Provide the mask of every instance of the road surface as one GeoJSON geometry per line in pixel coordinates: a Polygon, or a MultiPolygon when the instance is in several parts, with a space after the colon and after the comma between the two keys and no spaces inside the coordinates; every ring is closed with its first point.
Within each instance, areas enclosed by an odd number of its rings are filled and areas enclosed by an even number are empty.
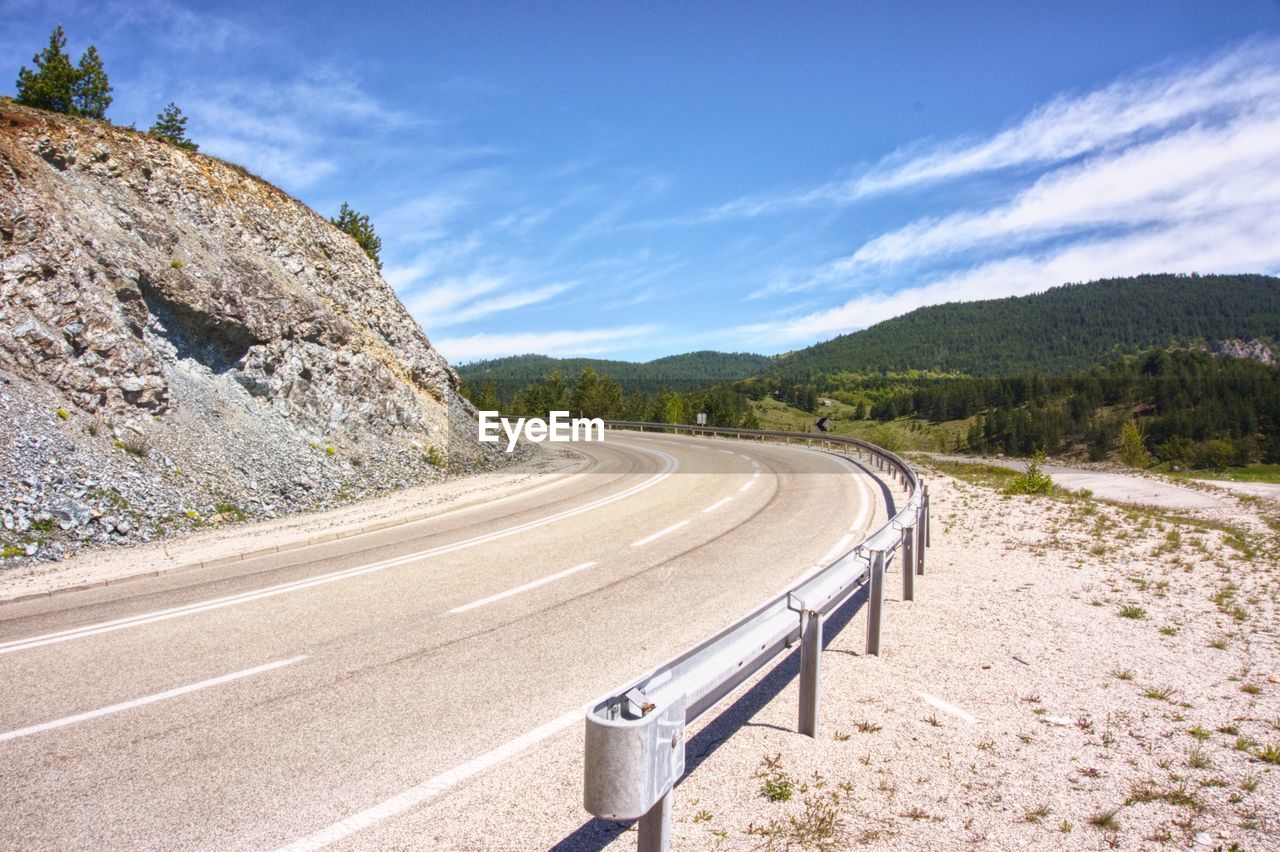
{"type": "MultiPolygon", "coordinates": [[[[604,443],[575,445],[590,461],[585,471],[541,488],[361,536],[226,566],[0,606],[0,786],[0,848],[316,848],[331,843],[374,846],[381,827],[471,776],[498,773],[514,754],[542,747],[580,721],[582,708],[596,696],[712,633],[885,521],[884,485],[865,471],[832,455],[794,447],[611,431],[604,443]]],[[[458,845],[486,845],[475,836],[458,845]]]]}

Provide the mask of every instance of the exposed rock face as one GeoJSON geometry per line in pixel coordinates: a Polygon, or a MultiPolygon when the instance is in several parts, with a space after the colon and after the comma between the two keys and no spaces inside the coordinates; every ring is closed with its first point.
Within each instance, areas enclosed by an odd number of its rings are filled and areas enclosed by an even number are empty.
{"type": "Polygon", "coordinates": [[[1235,339],[1216,342],[1211,345],[1212,354],[1219,357],[1230,357],[1254,360],[1264,364],[1276,364],[1277,360],[1272,348],[1259,338],[1247,341],[1235,339]]]}
{"type": "Polygon", "coordinates": [[[121,128],[0,103],[0,410],[0,493],[10,517],[15,496],[40,492],[27,515],[47,514],[53,526],[82,527],[87,510],[71,505],[72,491],[102,490],[102,476],[116,476],[121,463],[137,470],[138,494],[150,494],[156,512],[185,515],[203,503],[253,503],[276,511],[323,502],[337,493],[355,494],[435,474],[440,457],[476,456],[472,409],[457,393],[457,378],[355,242],[298,201],[236,167],[121,128]],[[66,488],[21,485],[44,476],[73,483],[66,488]],[[50,458],[42,448],[61,447],[62,458],[50,458]]]}

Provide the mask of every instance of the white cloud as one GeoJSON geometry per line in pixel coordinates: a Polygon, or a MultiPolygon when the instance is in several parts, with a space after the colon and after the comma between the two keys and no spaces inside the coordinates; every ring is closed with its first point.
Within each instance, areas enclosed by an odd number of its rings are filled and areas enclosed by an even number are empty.
{"type": "Polygon", "coordinates": [[[1220,213],[1213,218],[1158,226],[1119,236],[1088,239],[1035,255],[1025,254],[994,260],[943,276],[921,286],[862,295],[839,306],[791,318],[741,327],[738,331],[745,339],[768,338],[788,342],[807,342],[857,330],[926,305],[1037,293],[1057,284],[1158,272],[1233,273],[1237,272],[1280,272],[1280,239],[1276,239],[1275,210],[1265,206],[1243,207],[1220,213]]]}
{"type": "MultiPolygon", "coordinates": [[[[371,146],[411,120],[386,106],[362,88],[356,78],[321,64],[298,69],[293,75],[268,86],[259,78],[229,78],[209,80],[194,76],[185,80],[170,98],[175,99],[191,120],[189,135],[200,143],[201,151],[232,160],[293,192],[301,192],[332,173],[350,145],[371,146]]],[[[149,89],[167,88],[163,81],[151,81],[149,89]]]]}
{"type": "Polygon", "coordinates": [[[545,302],[574,287],[574,282],[556,283],[525,289],[513,289],[513,275],[496,275],[478,272],[465,276],[448,279],[405,299],[408,310],[428,331],[469,322],[495,314],[545,302]]]}
{"type": "Polygon", "coordinates": [[[426,243],[441,240],[456,232],[453,222],[469,205],[467,189],[461,187],[457,189],[436,191],[403,202],[378,216],[379,231],[399,243],[426,243]]]}
{"type": "Polygon", "coordinates": [[[707,211],[699,221],[755,216],[780,210],[822,204],[849,204],[869,196],[1013,167],[1045,166],[1104,151],[1199,121],[1207,122],[1269,104],[1280,98],[1280,67],[1276,62],[1277,44],[1273,41],[1254,41],[1221,54],[1201,64],[1145,71],[1082,96],[1062,95],[1048,102],[1009,128],[985,139],[958,141],[930,148],[910,147],[891,154],[860,176],[792,192],[739,198],[707,211]]]}
{"type": "MultiPolygon", "coordinates": [[[[473,232],[459,239],[443,241],[416,255],[409,261],[397,264],[389,264],[384,268],[383,277],[398,293],[409,289],[418,282],[447,266],[460,264],[476,252],[482,245],[480,235],[473,232]]],[[[393,242],[393,236],[386,241],[393,242]]]]}
{"type": "Polygon", "coordinates": [[[1193,221],[1246,205],[1280,205],[1280,98],[1269,115],[1250,114],[1219,128],[1196,127],[1047,174],[1007,203],[985,211],[957,213],[937,220],[922,220],[869,241],[850,256],[822,267],[812,279],[817,283],[847,278],[868,267],[899,264],[979,248],[1011,249],[1016,245],[1100,227],[1133,227],[1162,222],[1193,221]]]}
{"type": "Polygon", "coordinates": [[[290,149],[267,141],[219,135],[199,135],[200,153],[207,153],[242,166],[272,183],[295,191],[308,187],[337,170],[337,164],[328,157],[290,149]]]}
{"type": "Polygon", "coordinates": [[[475,299],[484,297],[508,285],[509,277],[504,275],[493,275],[481,272],[477,272],[464,276],[447,279],[425,290],[409,296],[405,301],[410,312],[419,317],[433,318],[441,316],[475,299]]]}
{"type": "Polygon", "coordinates": [[[499,313],[545,302],[568,290],[573,285],[565,283],[548,285],[532,289],[514,291],[490,296],[486,298],[474,301],[461,308],[449,312],[436,314],[431,321],[433,326],[437,328],[461,324],[499,313]]]}
{"type": "Polygon", "coordinates": [[[520,354],[535,353],[561,357],[595,355],[617,351],[624,344],[631,343],[654,334],[656,327],[651,325],[635,325],[612,328],[539,332],[522,332],[506,334],[482,333],[461,337],[436,340],[433,345],[449,360],[455,363],[520,354]]]}

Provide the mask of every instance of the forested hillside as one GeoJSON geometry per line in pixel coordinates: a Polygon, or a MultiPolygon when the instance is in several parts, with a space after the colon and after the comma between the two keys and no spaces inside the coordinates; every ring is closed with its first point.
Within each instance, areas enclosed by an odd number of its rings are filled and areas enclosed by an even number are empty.
{"type": "Polygon", "coordinates": [[[921,380],[915,388],[884,397],[870,408],[870,417],[884,422],[907,416],[935,422],[969,420],[967,432],[958,433],[954,450],[1028,455],[1039,449],[1049,453],[1080,452],[1097,461],[1118,452],[1131,464],[1141,464],[1152,458],[1178,465],[1219,468],[1259,461],[1280,462],[1280,367],[1243,359],[1214,357],[1204,350],[1153,350],[1142,355],[1125,357],[1107,366],[1065,375],[1026,374],[1018,377],[921,380]]]}
{"type": "Polygon", "coordinates": [[[1059,286],[1036,295],[930,306],[779,358],[771,371],[788,382],[817,382],[820,390],[841,388],[848,380],[840,374],[902,373],[915,370],[985,376],[1011,375],[1033,370],[1054,374],[1083,369],[1153,347],[1176,346],[1205,340],[1280,337],[1280,279],[1262,275],[1206,276],[1146,275],[1059,286]]]}
{"type": "Polygon", "coordinates": [[[626,392],[637,391],[648,396],[663,390],[683,391],[738,379],[757,373],[772,362],[772,358],[755,354],[699,351],[680,355],[670,356],[643,363],[585,358],[560,359],[530,354],[476,362],[457,368],[459,375],[473,393],[473,402],[483,391],[487,382],[500,401],[510,402],[518,391],[559,371],[566,380],[577,377],[583,369],[588,367],[617,381],[626,392]]]}

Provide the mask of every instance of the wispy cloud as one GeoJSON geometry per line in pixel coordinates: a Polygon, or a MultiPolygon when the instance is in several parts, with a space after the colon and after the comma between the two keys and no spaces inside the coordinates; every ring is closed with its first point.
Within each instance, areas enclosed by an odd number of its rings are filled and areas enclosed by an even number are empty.
{"type": "Polygon", "coordinates": [[[926,305],[1030,294],[1058,284],[1165,271],[1211,273],[1280,272],[1280,240],[1276,239],[1275,211],[1246,206],[1219,212],[1211,218],[1148,228],[1119,236],[1085,239],[1060,248],[993,260],[941,276],[922,286],[863,294],[838,306],[769,322],[743,326],[737,330],[745,339],[765,338],[789,343],[807,342],[857,330],[926,305]]]}
{"type": "Polygon", "coordinates": [[[1084,95],[1064,95],[1051,100],[1005,130],[987,138],[955,141],[931,147],[911,146],[892,153],[860,175],[809,188],[740,198],[712,208],[694,219],[703,221],[756,216],[804,206],[849,204],[874,195],[1010,168],[1049,165],[1108,150],[1194,122],[1210,122],[1280,99],[1280,70],[1274,61],[1279,47],[1274,41],[1254,41],[1198,64],[1150,69],[1084,95]]]}
{"type": "Polygon", "coordinates": [[[1134,228],[1152,224],[1201,221],[1235,209],[1260,206],[1260,215],[1273,215],[1280,198],[1280,104],[1279,100],[1218,127],[1194,126],[1116,153],[1104,155],[1047,174],[1007,202],[985,210],[960,212],[940,219],[919,220],[870,240],[850,256],[825,264],[806,278],[776,283],[771,292],[803,290],[842,281],[855,281],[860,273],[975,251],[1009,251],[1020,246],[1102,228],[1134,228]]]}
{"type": "Polygon", "coordinates": [[[577,356],[607,354],[646,338],[655,332],[656,325],[632,325],[622,327],[540,332],[520,332],[508,334],[481,333],[463,337],[445,338],[434,341],[436,348],[452,362],[458,363],[480,359],[532,353],[560,356],[577,356]]]}
{"type": "Polygon", "coordinates": [[[406,303],[411,314],[426,328],[432,330],[461,324],[504,312],[543,303],[565,292],[575,285],[571,282],[560,282],[529,288],[520,288],[513,285],[513,276],[476,273],[466,276],[445,280],[427,289],[408,296],[406,303]]]}
{"type": "Polygon", "coordinates": [[[360,137],[365,142],[411,122],[409,118],[381,104],[378,99],[362,89],[356,79],[327,67],[317,66],[299,70],[293,78],[269,87],[254,79],[226,79],[206,83],[190,82],[177,98],[192,120],[192,135],[199,139],[202,150],[237,162],[294,192],[308,188],[337,169],[347,138],[360,137]]]}

